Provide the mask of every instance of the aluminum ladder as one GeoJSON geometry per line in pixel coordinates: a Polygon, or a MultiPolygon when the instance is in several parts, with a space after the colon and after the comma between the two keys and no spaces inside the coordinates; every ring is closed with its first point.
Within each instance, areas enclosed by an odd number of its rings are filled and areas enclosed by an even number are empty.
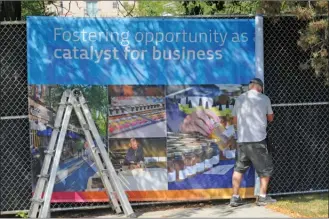
{"type": "Polygon", "coordinates": [[[89,109],[81,91],[77,89],[67,90],[63,93],[57,113],[53,130],[48,148],[45,152],[45,156],[43,164],[31,202],[31,206],[28,214],[29,218],[50,218],[50,203],[60,159],[67,130],[72,111],[74,109],[86,138],[103,184],[109,198],[109,202],[112,209],[118,214],[122,212],[121,207],[127,217],[135,218],[136,216],[131,206],[127,196],[121,184],[111,161],[96,127],[89,109]],[[96,145],[93,143],[95,139],[96,145]]]}

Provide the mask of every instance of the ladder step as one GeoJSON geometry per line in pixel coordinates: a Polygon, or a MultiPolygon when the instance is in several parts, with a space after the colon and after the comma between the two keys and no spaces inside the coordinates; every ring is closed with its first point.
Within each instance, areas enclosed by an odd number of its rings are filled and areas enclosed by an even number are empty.
{"type": "Polygon", "coordinates": [[[43,152],[47,155],[49,155],[53,156],[55,152],[55,150],[46,150],[43,152]]]}
{"type": "Polygon", "coordinates": [[[71,104],[76,107],[80,107],[82,105],[78,102],[74,103],[71,104]]]}
{"type": "Polygon", "coordinates": [[[109,175],[109,171],[106,169],[102,169],[101,172],[107,175],[108,177],[109,175]]]}
{"type": "MultiPolygon", "coordinates": [[[[100,172],[104,174],[109,177],[111,177],[110,171],[107,169],[102,169],[100,172]]],[[[116,173],[115,172],[115,174],[116,174],[116,173]]]]}
{"type": "Polygon", "coordinates": [[[86,130],[90,131],[89,125],[88,124],[84,124],[83,126],[82,124],[82,128],[86,130]]]}
{"type": "Polygon", "coordinates": [[[42,178],[47,179],[49,178],[49,174],[41,175],[42,174],[38,175],[38,178],[42,178]]]}
{"type": "Polygon", "coordinates": [[[91,151],[92,150],[96,153],[100,153],[100,151],[98,147],[94,146],[95,147],[91,147],[91,151]]]}
{"type": "Polygon", "coordinates": [[[31,199],[31,202],[36,203],[42,204],[44,201],[43,199],[31,199]]]}

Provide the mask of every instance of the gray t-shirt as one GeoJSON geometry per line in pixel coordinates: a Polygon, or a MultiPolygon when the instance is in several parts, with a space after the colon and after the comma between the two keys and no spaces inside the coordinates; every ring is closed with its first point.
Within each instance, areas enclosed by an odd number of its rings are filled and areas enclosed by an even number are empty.
{"type": "Polygon", "coordinates": [[[232,114],[237,117],[237,129],[238,141],[239,143],[246,142],[258,142],[263,140],[266,138],[267,118],[267,114],[273,114],[271,103],[270,99],[265,95],[254,90],[249,90],[249,91],[239,96],[236,100],[232,114]]]}

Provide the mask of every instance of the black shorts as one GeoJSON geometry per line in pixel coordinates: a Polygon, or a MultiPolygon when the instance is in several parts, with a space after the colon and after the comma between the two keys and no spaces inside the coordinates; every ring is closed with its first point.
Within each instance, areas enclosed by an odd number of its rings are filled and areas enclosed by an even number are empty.
{"type": "Polygon", "coordinates": [[[241,173],[245,173],[247,169],[251,166],[251,163],[253,165],[259,177],[267,177],[272,175],[273,171],[273,163],[271,154],[268,151],[266,141],[264,140],[265,141],[258,142],[242,143],[238,143],[238,145],[236,151],[236,156],[235,158],[236,162],[234,167],[234,171],[241,173]]]}

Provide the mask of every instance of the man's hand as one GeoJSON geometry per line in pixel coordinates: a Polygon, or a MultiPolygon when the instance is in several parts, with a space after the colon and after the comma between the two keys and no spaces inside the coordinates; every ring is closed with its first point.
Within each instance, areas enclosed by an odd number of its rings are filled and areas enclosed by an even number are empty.
{"type": "Polygon", "coordinates": [[[226,147],[226,148],[230,148],[230,150],[236,149],[236,140],[232,137],[231,136],[227,142],[226,147]]]}
{"type": "Polygon", "coordinates": [[[274,119],[274,114],[267,114],[267,118],[268,122],[272,122],[274,119]]]}
{"type": "Polygon", "coordinates": [[[219,119],[217,115],[213,112],[210,110],[205,110],[199,109],[194,112],[186,117],[180,127],[181,132],[186,133],[191,133],[196,132],[200,133],[205,136],[208,136],[211,132],[213,128],[212,121],[211,123],[210,118],[214,120],[215,122],[219,123],[219,119]]]}
{"type": "Polygon", "coordinates": [[[237,116],[233,116],[233,124],[236,128],[237,124],[237,116]]]}

